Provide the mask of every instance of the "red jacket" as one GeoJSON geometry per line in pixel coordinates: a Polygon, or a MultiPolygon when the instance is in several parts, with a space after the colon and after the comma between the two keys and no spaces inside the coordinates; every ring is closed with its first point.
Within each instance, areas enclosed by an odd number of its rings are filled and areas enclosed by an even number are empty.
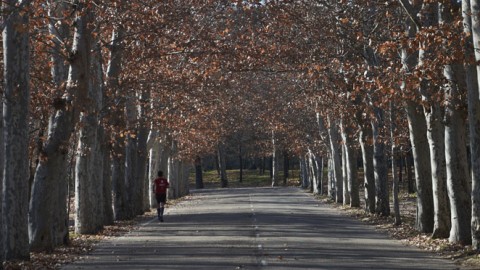
{"type": "Polygon", "coordinates": [[[157,194],[165,194],[167,190],[168,186],[169,188],[169,183],[167,179],[162,177],[161,177],[154,179],[154,192],[157,194]]]}

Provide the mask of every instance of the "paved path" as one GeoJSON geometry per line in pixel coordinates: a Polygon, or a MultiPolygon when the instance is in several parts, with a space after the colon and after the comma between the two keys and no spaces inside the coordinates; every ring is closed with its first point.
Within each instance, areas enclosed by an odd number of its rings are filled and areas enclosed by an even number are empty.
{"type": "Polygon", "coordinates": [[[459,269],[451,261],[435,258],[432,254],[410,247],[405,247],[400,242],[388,239],[384,234],[377,232],[369,226],[340,214],[330,206],[320,204],[302,190],[294,188],[246,188],[244,189],[225,189],[205,190],[197,192],[193,200],[184,202],[167,210],[164,223],[152,220],[143,225],[136,231],[122,237],[99,244],[95,251],[84,259],[65,267],[65,269],[208,269],[388,269],[459,269]]]}

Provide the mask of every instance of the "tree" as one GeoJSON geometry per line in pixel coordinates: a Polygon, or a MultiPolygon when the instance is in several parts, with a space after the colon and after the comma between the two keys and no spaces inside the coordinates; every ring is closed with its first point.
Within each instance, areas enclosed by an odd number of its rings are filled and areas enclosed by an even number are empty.
{"type": "Polygon", "coordinates": [[[53,86],[57,88],[59,94],[52,103],[53,111],[50,118],[47,138],[43,144],[40,153],[39,162],[35,172],[29,210],[29,227],[30,249],[35,250],[51,250],[58,245],[68,243],[68,220],[66,203],[68,192],[68,186],[67,180],[69,157],[69,142],[75,123],[72,101],[73,93],[71,92],[72,88],[65,89],[68,73],[68,68],[61,54],[62,47],[61,42],[67,36],[68,30],[63,24],[59,27],[54,26],[60,21],[53,18],[60,18],[62,13],[67,9],[67,5],[52,0],[48,4],[48,11],[50,15],[49,28],[49,34],[55,37],[53,41],[54,46],[50,53],[53,63],[51,71],[53,86]]]}
{"type": "Polygon", "coordinates": [[[2,210],[4,254],[5,259],[28,259],[29,255],[27,215],[28,211],[28,177],[29,179],[28,158],[28,108],[30,93],[30,77],[29,18],[30,1],[24,1],[18,6],[16,1],[5,1],[2,6],[4,25],[3,37],[4,71],[3,116],[4,140],[2,147],[3,161],[3,195],[2,210]]]}
{"type": "MultiPolygon", "coordinates": [[[[471,154],[472,176],[472,226],[472,244],[475,249],[480,249],[480,149],[479,145],[480,127],[479,91],[478,86],[480,83],[480,76],[479,78],[480,68],[477,64],[476,68],[477,78],[477,92],[474,87],[469,87],[468,99],[469,105],[470,144],[471,154]]],[[[479,62],[480,58],[479,44],[480,38],[480,23],[479,19],[480,9],[480,2],[477,0],[472,0],[468,1],[463,1],[463,6],[471,4],[471,19],[470,14],[464,7],[463,16],[471,22],[466,25],[471,25],[472,41],[471,39],[475,60],[479,62]]]]}

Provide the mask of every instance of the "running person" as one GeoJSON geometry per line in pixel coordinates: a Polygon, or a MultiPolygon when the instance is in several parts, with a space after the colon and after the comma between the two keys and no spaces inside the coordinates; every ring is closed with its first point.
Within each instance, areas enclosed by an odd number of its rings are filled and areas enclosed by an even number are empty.
{"type": "Polygon", "coordinates": [[[169,187],[169,183],[167,179],[163,177],[163,171],[158,171],[158,176],[154,181],[152,188],[152,190],[155,194],[156,199],[158,204],[157,212],[159,221],[163,223],[163,218],[164,208],[166,201],[166,196],[167,188],[169,187]]]}

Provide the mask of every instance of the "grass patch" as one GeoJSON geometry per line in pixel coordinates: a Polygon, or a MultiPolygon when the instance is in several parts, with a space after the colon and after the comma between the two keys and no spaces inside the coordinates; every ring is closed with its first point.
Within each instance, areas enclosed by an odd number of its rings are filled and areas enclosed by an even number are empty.
{"type": "MultiPolygon", "coordinates": [[[[228,187],[232,188],[247,187],[264,187],[271,186],[272,182],[271,183],[270,173],[267,169],[264,174],[260,174],[258,170],[243,170],[242,182],[240,182],[240,169],[235,169],[233,170],[227,170],[228,187]]],[[[203,173],[203,180],[205,188],[217,188],[221,187],[220,178],[216,170],[211,170],[203,173]]],[[[298,186],[300,182],[298,172],[294,171],[290,171],[290,176],[287,183],[288,186],[298,186]]],[[[195,175],[193,172],[190,176],[190,185],[193,189],[195,186],[195,175]]],[[[279,184],[283,184],[283,171],[279,175],[279,184]]]]}

